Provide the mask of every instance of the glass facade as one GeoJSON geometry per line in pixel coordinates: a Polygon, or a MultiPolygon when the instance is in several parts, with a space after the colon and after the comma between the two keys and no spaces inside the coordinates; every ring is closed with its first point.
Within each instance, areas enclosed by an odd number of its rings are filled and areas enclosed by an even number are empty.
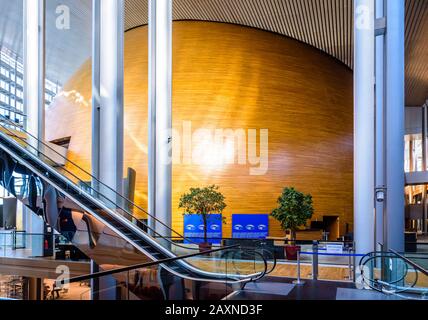
{"type": "MultiPolygon", "coordinates": [[[[18,130],[24,126],[25,117],[26,117],[24,109],[24,85],[23,74],[24,70],[22,62],[16,57],[18,56],[9,50],[2,48],[0,52],[0,115],[10,119],[15,122],[18,130]]],[[[59,84],[49,80],[46,80],[45,101],[47,107],[52,102],[54,97],[57,95],[61,88],[59,84]]]]}
{"type": "Polygon", "coordinates": [[[417,172],[426,171],[423,167],[422,139],[422,134],[415,134],[411,135],[406,135],[405,140],[405,173],[413,172],[417,172]]]}

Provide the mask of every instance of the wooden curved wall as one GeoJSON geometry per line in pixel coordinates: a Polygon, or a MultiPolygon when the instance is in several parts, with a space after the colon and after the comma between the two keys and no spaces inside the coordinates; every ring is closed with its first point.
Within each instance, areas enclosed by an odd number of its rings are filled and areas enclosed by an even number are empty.
{"type": "MultiPolygon", "coordinates": [[[[353,213],[353,119],[352,72],[340,63],[311,47],[279,35],[234,25],[200,22],[175,22],[173,28],[173,128],[180,129],[183,121],[192,121],[192,128],[269,129],[269,169],[266,175],[249,176],[250,165],[225,165],[220,168],[207,168],[197,165],[173,165],[173,227],[182,232],[182,212],[177,209],[178,197],[190,187],[218,184],[225,196],[228,206],[225,212],[227,223],[224,227],[224,236],[230,236],[231,213],[267,213],[275,207],[276,201],[283,187],[292,186],[313,195],[315,208],[314,220],[324,215],[339,216],[342,234],[346,222],[352,227],[353,213]]],[[[147,27],[141,27],[126,33],[125,48],[125,167],[132,167],[137,170],[137,203],[147,207],[147,27]]],[[[90,171],[91,70],[89,61],[70,80],[48,110],[46,122],[48,140],[71,136],[70,158],[90,171]]],[[[271,235],[282,235],[278,224],[271,220],[270,227],[271,235]]]]}

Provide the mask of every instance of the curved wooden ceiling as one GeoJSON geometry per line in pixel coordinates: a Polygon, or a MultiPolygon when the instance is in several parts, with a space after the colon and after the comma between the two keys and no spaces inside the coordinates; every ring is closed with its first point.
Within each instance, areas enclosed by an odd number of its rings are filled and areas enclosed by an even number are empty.
{"type": "MultiPolygon", "coordinates": [[[[195,20],[225,22],[252,27],[281,34],[314,46],[339,60],[352,69],[353,65],[353,0],[207,0],[174,0],[173,15],[174,20],[195,20]]],[[[411,106],[421,106],[428,98],[428,0],[406,0],[406,105],[411,106]]],[[[126,12],[126,28],[147,24],[147,0],[125,0],[126,12]]]]}
{"type": "MultiPolygon", "coordinates": [[[[232,23],[252,27],[285,35],[314,46],[339,60],[349,67],[353,69],[353,0],[187,0],[173,0],[173,19],[178,20],[196,20],[232,23]]],[[[73,24],[69,34],[52,29],[48,32],[47,39],[49,50],[47,59],[50,63],[48,73],[61,82],[65,82],[90,54],[90,44],[91,8],[91,0],[47,0],[48,19],[54,18],[54,8],[60,4],[70,5],[72,15],[80,22],[73,24]],[[76,47],[76,37],[82,45],[76,47]]],[[[422,105],[428,97],[428,27],[428,0],[406,0],[406,105],[422,105]]],[[[14,5],[18,7],[18,12],[14,13],[11,7],[0,18],[1,43],[21,53],[18,41],[22,41],[22,28],[13,14],[19,14],[19,1],[0,0],[1,7],[14,5]],[[8,19],[11,24],[17,24],[14,28],[1,20],[8,19]],[[5,29],[14,36],[8,38],[5,29]]],[[[130,29],[134,27],[147,24],[147,0],[125,0],[125,28],[130,29]]]]}

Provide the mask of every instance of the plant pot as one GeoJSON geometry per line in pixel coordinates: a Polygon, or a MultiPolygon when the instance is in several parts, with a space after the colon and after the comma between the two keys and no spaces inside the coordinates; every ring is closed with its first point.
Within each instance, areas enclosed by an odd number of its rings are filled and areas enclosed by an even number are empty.
{"type": "Polygon", "coordinates": [[[297,259],[297,252],[301,250],[301,248],[300,246],[292,245],[286,245],[284,249],[287,260],[296,261],[297,259]]]}
{"type": "Polygon", "coordinates": [[[213,250],[212,249],[212,243],[200,243],[199,246],[199,250],[201,253],[205,252],[213,250]]]}

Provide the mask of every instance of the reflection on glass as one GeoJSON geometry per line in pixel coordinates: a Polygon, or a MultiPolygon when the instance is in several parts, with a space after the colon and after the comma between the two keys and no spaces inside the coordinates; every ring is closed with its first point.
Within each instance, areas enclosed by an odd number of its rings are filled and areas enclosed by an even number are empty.
{"type": "Polygon", "coordinates": [[[416,172],[425,171],[423,167],[422,144],[422,137],[421,133],[416,135],[405,135],[405,172],[416,172]]]}

